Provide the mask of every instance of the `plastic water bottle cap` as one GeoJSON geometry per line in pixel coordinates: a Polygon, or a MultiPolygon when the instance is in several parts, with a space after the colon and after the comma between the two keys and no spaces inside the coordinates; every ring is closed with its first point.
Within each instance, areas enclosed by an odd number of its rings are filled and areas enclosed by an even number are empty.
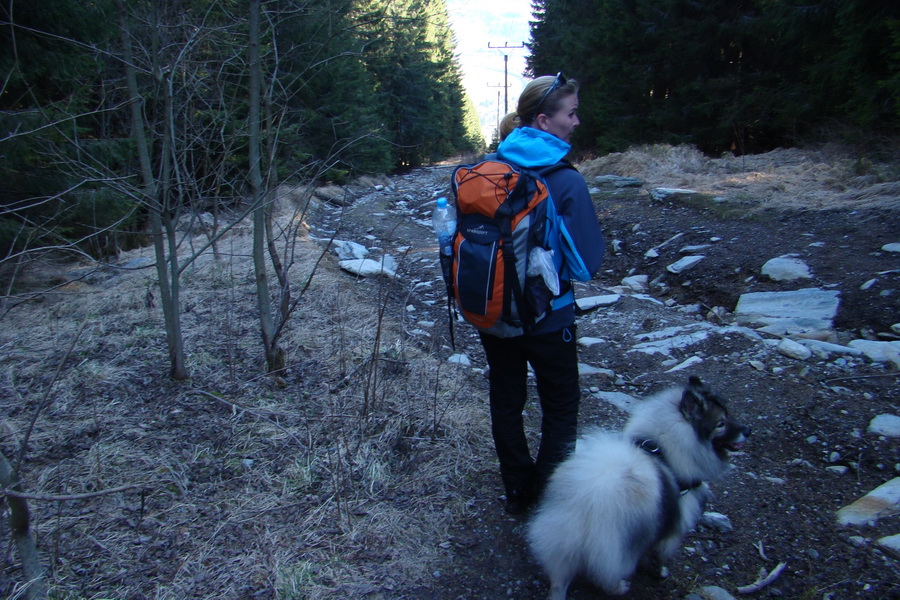
{"type": "Polygon", "coordinates": [[[436,206],[439,208],[442,208],[447,206],[447,198],[445,197],[439,197],[436,202],[436,206]]]}

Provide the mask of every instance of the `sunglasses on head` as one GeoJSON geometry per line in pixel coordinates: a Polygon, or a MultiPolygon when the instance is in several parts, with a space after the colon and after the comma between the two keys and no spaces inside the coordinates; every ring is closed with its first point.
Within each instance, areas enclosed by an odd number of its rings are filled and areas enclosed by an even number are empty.
{"type": "Polygon", "coordinates": [[[537,106],[536,115],[541,113],[541,109],[548,96],[554,91],[567,83],[566,77],[560,72],[558,72],[553,82],[542,96],[537,106]]]}

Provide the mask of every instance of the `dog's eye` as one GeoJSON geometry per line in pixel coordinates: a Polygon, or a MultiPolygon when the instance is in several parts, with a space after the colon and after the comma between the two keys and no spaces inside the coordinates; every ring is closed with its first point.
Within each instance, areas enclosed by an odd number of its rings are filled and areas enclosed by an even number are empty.
{"type": "Polygon", "coordinates": [[[716,430],[723,429],[726,427],[726,421],[725,419],[721,419],[717,422],[716,426],[716,430]]]}

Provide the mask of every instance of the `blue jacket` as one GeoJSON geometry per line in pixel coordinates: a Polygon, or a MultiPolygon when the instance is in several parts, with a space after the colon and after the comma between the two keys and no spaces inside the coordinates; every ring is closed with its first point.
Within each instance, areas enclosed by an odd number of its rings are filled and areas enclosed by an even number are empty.
{"type": "MultiPolygon", "coordinates": [[[[552,248],[561,250],[553,253],[561,281],[587,281],[596,275],[602,262],[605,246],[596,211],[583,177],[573,168],[560,168],[548,174],[546,180],[558,217],[558,236],[549,240],[552,248]]],[[[521,127],[514,130],[500,145],[497,152],[498,157],[524,167],[537,168],[553,165],[563,160],[570,149],[570,145],[557,137],[534,128],[521,127]]],[[[528,334],[535,335],[557,331],[574,324],[574,294],[570,287],[568,292],[553,301],[553,310],[549,316],[538,323],[528,334]]]]}

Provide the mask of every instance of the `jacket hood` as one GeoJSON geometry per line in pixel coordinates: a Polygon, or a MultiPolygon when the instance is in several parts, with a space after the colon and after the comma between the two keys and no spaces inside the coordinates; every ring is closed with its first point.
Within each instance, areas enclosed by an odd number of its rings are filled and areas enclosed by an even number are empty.
{"type": "Polygon", "coordinates": [[[531,127],[520,127],[513,130],[505,140],[499,145],[497,153],[498,157],[524,167],[533,168],[555,164],[565,157],[571,148],[569,144],[553,135],[531,127]]]}

